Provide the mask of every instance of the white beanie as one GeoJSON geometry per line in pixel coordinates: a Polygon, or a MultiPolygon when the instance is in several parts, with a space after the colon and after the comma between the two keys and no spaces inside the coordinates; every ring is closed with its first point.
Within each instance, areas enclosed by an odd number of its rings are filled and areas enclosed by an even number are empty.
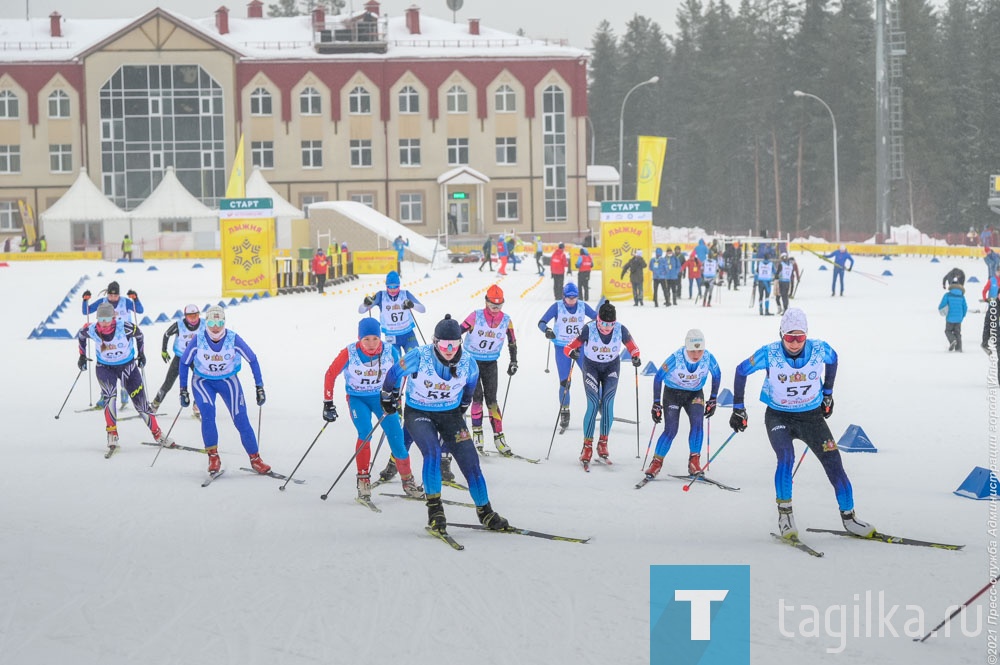
{"type": "Polygon", "coordinates": [[[692,329],[687,332],[685,339],[685,350],[689,352],[705,350],[705,341],[703,332],[698,329],[692,329]]]}
{"type": "Polygon", "coordinates": [[[641,249],[636,249],[635,251],[635,255],[640,257],[643,255],[641,249]]]}
{"type": "Polygon", "coordinates": [[[780,322],[780,334],[783,335],[792,331],[800,330],[804,333],[808,333],[808,322],[805,314],[800,308],[789,308],[783,315],[780,322]]]}

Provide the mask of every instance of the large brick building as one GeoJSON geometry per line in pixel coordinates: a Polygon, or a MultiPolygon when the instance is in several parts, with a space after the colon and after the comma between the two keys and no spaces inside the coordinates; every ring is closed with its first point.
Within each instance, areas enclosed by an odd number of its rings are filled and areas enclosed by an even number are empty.
{"type": "MultiPolygon", "coordinates": [[[[384,17],[376,0],[354,15],[326,16],[320,8],[308,17],[264,18],[261,0],[251,1],[243,18],[222,7],[210,18],[194,20],[157,8],[136,19],[79,20],[54,14],[46,20],[0,20],[0,234],[20,234],[19,198],[43,212],[61,197],[83,167],[106,196],[124,210],[133,210],[152,192],[170,165],[189,192],[211,207],[222,197],[239,136],[244,134],[246,168],[258,167],[278,192],[300,208],[319,200],[360,200],[427,235],[443,232],[474,235],[510,229],[520,232],[573,231],[587,226],[586,152],[587,52],[561,44],[531,40],[480,26],[478,19],[458,24],[422,15],[416,5],[398,17],[384,17]]],[[[96,238],[99,227],[73,233],[73,249],[117,238],[96,238]]],[[[158,232],[183,234],[185,225],[169,221],[158,232]]]]}

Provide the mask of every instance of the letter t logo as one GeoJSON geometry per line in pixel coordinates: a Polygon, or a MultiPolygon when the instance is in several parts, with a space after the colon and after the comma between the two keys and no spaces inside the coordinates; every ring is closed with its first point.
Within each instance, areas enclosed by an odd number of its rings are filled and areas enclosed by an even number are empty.
{"type": "Polygon", "coordinates": [[[690,640],[695,641],[707,641],[711,639],[711,601],[723,601],[728,594],[728,590],[698,590],[676,589],[674,595],[675,601],[685,601],[691,603],[690,614],[690,640]]]}

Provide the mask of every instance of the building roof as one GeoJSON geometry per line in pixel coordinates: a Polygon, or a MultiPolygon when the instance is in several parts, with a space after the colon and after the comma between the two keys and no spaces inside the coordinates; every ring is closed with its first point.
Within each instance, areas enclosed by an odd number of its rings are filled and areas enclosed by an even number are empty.
{"type": "Polygon", "coordinates": [[[588,186],[596,186],[619,185],[621,180],[618,172],[615,167],[608,165],[588,165],[586,171],[588,186]]]}
{"type": "Polygon", "coordinates": [[[77,179],[69,189],[56,203],[40,214],[40,219],[43,223],[67,221],[97,221],[120,220],[128,219],[128,214],[120,209],[104,195],[90,179],[85,168],[81,168],[77,179]]]}
{"type": "Polygon", "coordinates": [[[174,219],[213,218],[218,216],[217,212],[206,206],[189,192],[177,178],[173,166],[168,166],[163,178],[157,187],[141,204],[131,211],[130,216],[134,219],[174,219]]]}
{"type": "Polygon", "coordinates": [[[245,185],[245,195],[249,198],[271,198],[273,202],[274,217],[291,218],[305,218],[304,213],[286,200],[268,183],[259,168],[255,167],[245,185]]]}
{"type": "Polygon", "coordinates": [[[490,182],[490,178],[481,172],[466,165],[467,166],[459,166],[443,173],[437,179],[438,185],[470,185],[485,184],[490,182]]]}

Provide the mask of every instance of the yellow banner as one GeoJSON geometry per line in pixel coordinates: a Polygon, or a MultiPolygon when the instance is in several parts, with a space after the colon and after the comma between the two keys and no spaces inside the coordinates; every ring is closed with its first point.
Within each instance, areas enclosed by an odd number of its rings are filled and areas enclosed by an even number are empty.
{"type": "MultiPolygon", "coordinates": [[[[652,246],[652,223],[648,221],[606,221],[601,223],[601,249],[603,261],[602,272],[602,286],[603,296],[612,301],[632,299],[632,288],[628,273],[622,276],[622,271],[627,262],[632,258],[636,250],[642,250],[644,259],[648,262],[652,246]]],[[[646,298],[652,298],[652,274],[647,268],[644,272],[644,293],[646,298]]]]}
{"type": "Polygon", "coordinates": [[[227,297],[269,292],[274,296],[277,292],[277,275],[274,258],[275,219],[220,219],[222,266],[222,295],[227,297]]]}
{"type": "Polygon", "coordinates": [[[397,255],[395,251],[355,251],[352,256],[355,274],[384,274],[397,269],[397,255]]]}
{"type": "Polygon", "coordinates": [[[228,181],[225,198],[229,199],[238,198],[245,198],[244,158],[244,136],[241,134],[230,177],[228,181]]]}
{"type": "Polygon", "coordinates": [[[667,137],[638,136],[638,175],[636,199],[642,201],[651,201],[654,207],[658,207],[662,171],[667,145],[667,137]]]}
{"type": "Polygon", "coordinates": [[[22,200],[18,200],[18,205],[24,232],[27,238],[29,248],[34,245],[36,241],[36,231],[32,207],[22,200]]]}

